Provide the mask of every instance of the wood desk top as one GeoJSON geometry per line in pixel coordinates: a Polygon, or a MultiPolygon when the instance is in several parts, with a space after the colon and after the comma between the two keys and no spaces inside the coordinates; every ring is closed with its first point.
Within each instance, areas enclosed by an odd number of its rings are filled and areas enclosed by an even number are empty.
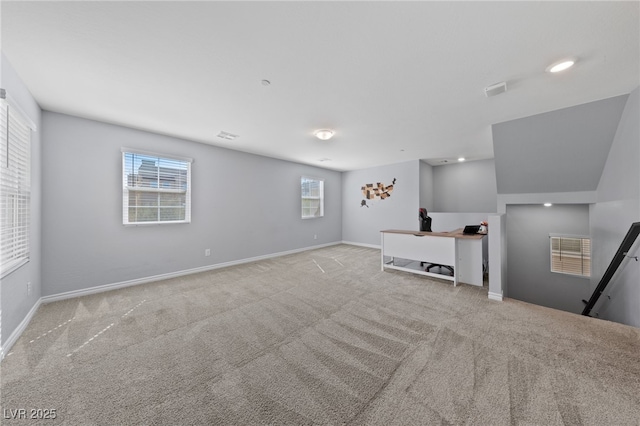
{"type": "Polygon", "coordinates": [[[484,233],[472,234],[463,234],[463,227],[455,230],[447,232],[424,232],[420,231],[400,230],[383,230],[379,232],[386,233],[407,234],[411,234],[417,236],[424,236],[445,237],[463,239],[481,239],[488,234],[484,233]]]}

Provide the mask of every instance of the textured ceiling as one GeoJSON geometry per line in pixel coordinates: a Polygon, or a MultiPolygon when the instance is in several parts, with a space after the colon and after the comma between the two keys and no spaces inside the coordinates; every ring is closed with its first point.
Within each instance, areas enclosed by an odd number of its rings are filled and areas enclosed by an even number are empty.
{"type": "Polygon", "coordinates": [[[639,52],[639,2],[118,2],[1,2],[2,50],[43,109],[59,112],[337,170],[350,170],[422,158],[433,164],[460,156],[475,159],[493,158],[491,125],[497,123],[628,93],[640,85],[639,52]],[[568,55],[579,58],[575,67],[559,75],[544,73],[549,64],[568,55]],[[487,99],[483,87],[502,81],[508,84],[508,92],[487,99]],[[312,136],[314,129],[332,127],[337,136],[323,143],[312,136]],[[215,137],[222,131],[240,135],[233,142],[215,137]],[[268,87],[260,83],[264,78],[272,82],[268,87]]]}

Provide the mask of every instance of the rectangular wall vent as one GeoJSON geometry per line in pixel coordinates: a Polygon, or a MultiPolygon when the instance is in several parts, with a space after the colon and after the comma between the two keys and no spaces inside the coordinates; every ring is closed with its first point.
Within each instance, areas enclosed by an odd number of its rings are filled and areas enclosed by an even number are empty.
{"type": "Polygon", "coordinates": [[[503,93],[507,91],[507,83],[505,82],[500,82],[485,88],[485,93],[486,97],[489,97],[497,95],[503,93]]]}
{"type": "Polygon", "coordinates": [[[240,136],[228,132],[222,131],[216,136],[219,138],[227,140],[233,140],[240,136]]]}

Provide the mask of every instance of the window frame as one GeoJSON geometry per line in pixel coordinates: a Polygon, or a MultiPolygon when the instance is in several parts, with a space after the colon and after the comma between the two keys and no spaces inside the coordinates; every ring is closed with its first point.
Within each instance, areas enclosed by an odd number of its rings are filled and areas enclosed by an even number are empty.
{"type": "MultiPolygon", "coordinates": [[[[121,148],[122,174],[122,188],[123,192],[122,211],[122,222],[124,226],[144,226],[157,225],[180,224],[191,223],[191,194],[192,190],[191,179],[191,167],[194,159],[189,158],[154,152],[128,148],[121,148]],[[129,220],[129,196],[132,191],[138,192],[142,194],[156,194],[159,198],[161,194],[185,194],[184,219],[174,220],[134,221],[129,220]],[[158,183],[155,187],[149,186],[135,186],[129,185],[129,176],[127,173],[127,155],[132,155],[140,157],[140,161],[144,159],[152,160],[156,161],[158,172],[158,183]],[[160,184],[160,163],[163,161],[177,163],[185,168],[186,173],[185,180],[186,186],[185,190],[169,188],[163,188],[160,184]]],[[[159,199],[157,204],[149,207],[155,207],[159,210],[157,216],[160,220],[160,209],[163,207],[159,199]]]]}
{"type": "Polygon", "coordinates": [[[27,114],[14,102],[4,89],[0,89],[0,132],[2,132],[0,147],[2,151],[0,187],[1,197],[0,208],[2,217],[0,221],[0,231],[4,236],[0,250],[0,278],[4,278],[30,261],[31,227],[31,147],[33,132],[37,131],[36,125],[29,119],[27,114]],[[13,133],[12,128],[18,127],[13,133]],[[11,217],[9,221],[9,212],[11,217]]]}
{"type": "Polygon", "coordinates": [[[592,270],[591,254],[592,255],[591,237],[587,235],[577,235],[557,233],[549,233],[549,240],[550,266],[550,272],[583,278],[590,279],[592,270]],[[574,264],[565,266],[563,262],[562,240],[577,240],[580,248],[579,251],[564,251],[569,259],[575,259],[574,264]],[[559,249],[554,249],[554,240],[558,240],[559,249]],[[554,262],[554,255],[561,257],[554,262]],[[577,272],[576,264],[579,264],[579,268],[581,272],[577,272]],[[558,264],[558,268],[553,266],[558,264]]]}
{"type": "Polygon", "coordinates": [[[300,180],[301,210],[301,219],[305,220],[308,219],[315,219],[319,218],[324,217],[324,179],[315,177],[307,176],[301,176],[300,180]],[[304,180],[311,181],[317,181],[319,184],[319,190],[320,194],[317,196],[305,195],[303,190],[304,180]],[[305,209],[305,200],[319,200],[319,205],[320,215],[304,215],[305,209]]]}

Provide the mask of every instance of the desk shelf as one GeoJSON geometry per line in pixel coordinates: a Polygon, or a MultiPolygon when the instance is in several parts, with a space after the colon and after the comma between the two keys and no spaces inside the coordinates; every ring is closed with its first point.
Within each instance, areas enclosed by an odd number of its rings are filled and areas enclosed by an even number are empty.
{"type": "Polygon", "coordinates": [[[483,286],[483,258],[482,239],[485,235],[464,235],[460,229],[455,231],[440,233],[432,233],[401,230],[391,230],[381,231],[381,270],[392,269],[452,281],[455,287],[459,281],[478,286],[483,286]],[[395,259],[401,259],[429,264],[450,265],[454,270],[453,276],[427,272],[422,268],[408,267],[409,262],[402,265],[396,264],[395,259]]]}
{"type": "MultiPolygon", "coordinates": [[[[431,263],[427,262],[422,266],[419,264],[423,261],[391,257],[389,260],[385,260],[384,263],[383,269],[391,269],[427,276],[450,281],[454,281],[455,277],[450,274],[442,274],[433,272],[429,272],[424,269],[431,263]]],[[[454,265],[448,265],[452,267],[454,265]]]]}

